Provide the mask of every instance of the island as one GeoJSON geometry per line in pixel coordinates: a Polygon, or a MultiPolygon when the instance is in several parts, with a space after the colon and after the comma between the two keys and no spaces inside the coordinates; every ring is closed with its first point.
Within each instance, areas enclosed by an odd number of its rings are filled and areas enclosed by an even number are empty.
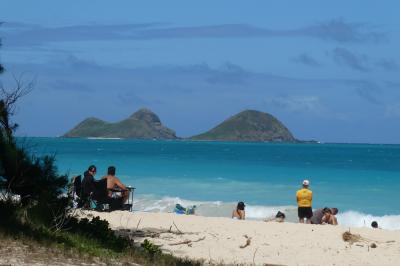
{"type": "Polygon", "coordinates": [[[110,123],[94,117],[86,119],[69,131],[63,135],[63,137],[102,138],[119,138],[142,139],[178,139],[174,131],[164,126],[157,115],[147,108],[142,108],[126,119],[115,123],[110,123]]]}
{"type": "Polygon", "coordinates": [[[289,143],[299,142],[285,126],[280,121],[270,114],[254,110],[245,110],[229,118],[210,130],[204,133],[192,137],[189,139],[196,140],[227,141],[254,141],[277,142],[291,142],[289,143]]]}

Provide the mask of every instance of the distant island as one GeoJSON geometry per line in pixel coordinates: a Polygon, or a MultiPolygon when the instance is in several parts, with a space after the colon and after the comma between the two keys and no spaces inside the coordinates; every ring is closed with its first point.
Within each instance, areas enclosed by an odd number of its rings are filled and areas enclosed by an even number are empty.
{"type": "Polygon", "coordinates": [[[116,123],[109,123],[97,118],[87,118],[72,129],[63,135],[63,137],[84,137],[119,138],[144,139],[177,139],[175,132],[167,127],[163,126],[158,116],[150,110],[145,108],[142,108],[126,119],[116,123]]]}
{"type": "Polygon", "coordinates": [[[280,121],[270,114],[254,110],[245,110],[229,118],[207,132],[191,137],[194,140],[214,140],[237,141],[256,141],[279,142],[297,142],[297,141],[292,134],[280,121]]]}
{"type": "MultiPolygon", "coordinates": [[[[276,118],[270,114],[254,110],[245,110],[229,118],[207,132],[188,138],[190,140],[225,141],[254,141],[277,142],[299,142],[285,126],[276,118]]],[[[87,137],[110,138],[150,139],[179,139],[176,135],[174,131],[164,126],[161,122],[158,116],[149,109],[144,108],[139,110],[126,119],[116,123],[112,123],[106,122],[97,118],[87,118],[62,136],[65,137],[87,137]]]]}

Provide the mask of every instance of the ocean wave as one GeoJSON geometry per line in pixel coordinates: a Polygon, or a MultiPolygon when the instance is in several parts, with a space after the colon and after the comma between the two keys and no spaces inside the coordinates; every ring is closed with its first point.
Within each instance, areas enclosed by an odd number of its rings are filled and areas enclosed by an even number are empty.
{"type": "MultiPolygon", "coordinates": [[[[190,207],[196,204],[196,214],[198,215],[212,217],[231,217],[232,211],[236,206],[237,202],[207,201],[196,201],[184,199],[177,197],[164,197],[160,198],[153,195],[140,195],[134,199],[134,211],[157,212],[173,212],[175,205],[178,203],[185,207],[190,207]]],[[[394,230],[400,230],[400,215],[392,215],[376,216],[355,211],[346,211],[337,215],[338,223],[343,226],[350,227],[371,227],[372,221],[377,221],[380,228],[394,230]]],[[[278,211],[284,212],[286,216],[286,221],[291,222],[297,222],[297,206],[274,206],[252,205],[246,204],[246,216],[248,219],[259,220],[274,217],[278,211]]]]}
{"type": "Polygon", "coordinates": [[[339,213],[337,216],[338,222],[342,225],[350,227],[371,227],[371,223],[376,220],[380,228],[385,229],[396,230],[400,230],[400,215],[392,215],[376,216],[355,211],[346,211],[343,213],[339,213]]]}

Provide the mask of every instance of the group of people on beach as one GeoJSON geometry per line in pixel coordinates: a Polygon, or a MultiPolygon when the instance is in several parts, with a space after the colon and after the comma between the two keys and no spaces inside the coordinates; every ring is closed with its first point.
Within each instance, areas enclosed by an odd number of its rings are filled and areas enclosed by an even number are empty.
{"type": "MultiPolygon", "coordinates": [[[[339,225],[336,216],[338,212],[338,208],[320,208],[313,211],[312,208],[312,202],[313,196],[312,192],[309,188],[310,184],[309,180],[303,180],[301,189],[296,192],[296,197],[298,208],[298,213],[299,223],[316,224],[322,224],[339,225]]],[[[113,166],[109,166],[107,170],[107,174],[100,179],[107,179],[107,188],[109,197],[114,197],[116,191],[119,192],[119,196],[124,204],[128,199],[131,191],[122,183],[116,175],[116,168],[113,166]]],[[[90,165],[84,173],[81,187],[82,189],[81,194],[83,199],[89,197],[92,192],[93,194],[94,188],[95,176],[97,172],[97,169],[95,165],[90,165]]],[[[241,200],[231,214],[233,219],[246,220],[245,205],[241,200]]],[[[269,222],[269,221],[284,222],[286,215],[279,210],[275,216],[264,220],[264,221],[269,222]]],[[[373,221],[371,225],[372,228],[379,228],[377,222],[373,221]]]]}
{"type": "MultiPolygon", "coordinates": [[[[298,208],[298,213],[299,223],[316,224],[324,224],[337,225],[338,223],[335,215],[339,212],[337,208],[329,208],[327,207],[318,209],[313,211],[312,208],[312,192],[309,188],[310,184],[309,180],[303,180],[302,184],[302,188],[296,192],[296,197],[298,208]]],[[[244,220],[246,216],[245,211],[245,206],[244,202],[239,202],[235,208],[232,213],[232,218],[237,219],[244,220]]],[[[280,211],[274,216],[276,217],[268,218],[264,221],[272,221],[283,222],[286,217],[284,213],[280,211]]]]}
{"type": "MultiPolygon", "coordinates": [[[[118,196],[122,199],[122,203],[125,203],[129,197],[130,190],[122,183],[116,175],[116,168],[113,166],[109,166],[106,175],[100,179],[107,179],[107,191],[109,197],[113,197],[113,193],[117,191],[119,193],[118,196]]],[[[87,199],[95,190],[94,183],[96,181],[94,177],[97,172],[97,167],[94,165],[90,165],[85,173],[84,171],[84,176],[82,181],[81,190],[81,194],[83,199],[87,199]]]]}

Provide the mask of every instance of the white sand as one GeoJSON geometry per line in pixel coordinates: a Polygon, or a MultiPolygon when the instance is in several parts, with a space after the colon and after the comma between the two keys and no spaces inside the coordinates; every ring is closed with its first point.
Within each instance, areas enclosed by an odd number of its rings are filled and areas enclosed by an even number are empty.
{"type": "Polygon", "coordinates": [[[226,218],[220,218],[180,215],[168,213],[153,213],[117,211],[110,213],[104,213],[92,212],[91,214],[108,220],[113,229],[129,228],[133,232],[137,230],[148,234],[160,230],[166,232],[155,236],[134,238],[141,242],[146,238],[155,244],[160,245],[162,250],[177,256],[203,260],[207,263],[242,264],[254,264],[259,265],[270,264],[293,265],[400,265],[400,231],[393,231],[364,228],[351,228],[351,233],[361,235],[364,239],[351,245],[342,239],[342,234],[350,229],[339,226],[321,225],[308,225],[292,223],[283,223],[256,221],[243,221],[226,218]],[[186,244],[172,245],[186,240],[199,241],[186,244]],[[250,240],[250,245],[240,248],[247,242],[246,235],[250,240]],[[373,243],[377,244],[376,248],[369,247],[373,243]],[[178,229],[184,234],[177,234],[178,229]],[[173,233],[167,233],[171,229],[173,233]]]}

